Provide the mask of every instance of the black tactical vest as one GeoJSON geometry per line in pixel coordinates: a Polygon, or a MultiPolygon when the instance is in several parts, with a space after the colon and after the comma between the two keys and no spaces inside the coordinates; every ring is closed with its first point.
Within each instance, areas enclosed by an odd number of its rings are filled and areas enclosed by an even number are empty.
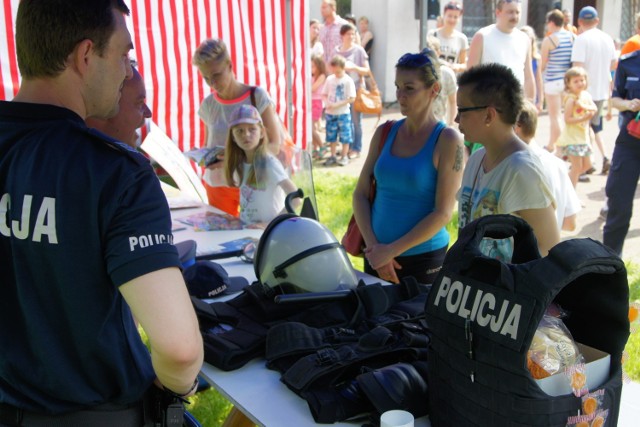
{"type": "Polygon", "coordinates": [[[428,355],[429,401],[430,418],[433,426],[566,426],[568,417],[578,415],[582,400],[572,394],[552,397],[540,389],[527,368],[527,352],[538,325],[547,307],[554,301],[568,313],[564,322],[576,341],[609,353],[611,357],[609,379],[597,390],[604,390],[602,409],[608,409],[607,426],[616,426],[622,389],[621,356],[629,334],[627,274],[623,261],[602,244],[590,239],[574,239],[557,244],[546,257],[540,258],[533,232],[525,221],[510,215],[493,215],[478,219],[461,230],[459,238],[446,255],[443,267],[432,287],[426,306],[427,321],[432,331],[431,344],[428,355]],[[483,256],[478,248],[483,237],[500,238],[513,237],[514,251],[511,264],[483,256]]]}

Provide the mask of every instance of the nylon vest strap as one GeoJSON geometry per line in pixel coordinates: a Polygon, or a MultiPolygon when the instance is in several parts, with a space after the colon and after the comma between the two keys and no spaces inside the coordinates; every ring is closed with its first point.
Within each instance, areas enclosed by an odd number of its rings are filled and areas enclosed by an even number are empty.
{"type": "Polygon", "coordinates": [[[223,370],[231,370],[239,368],[252,359],[265,354],[265,346],[267,331],[274,325],[289,321],[302,323],[314,327],[349,327],[360,324],[369,316],[376,325],[389,316],[397,321],[397,313],[385,315],[391,306],[420,294],[426,295],[429,287],[419,284],[414,280],[405,280],[399,286],[363,285],[354,290],[351,297],[329,303],[303,302],[292,304],[277,304],[273,301],[274,293],[257,282],[246,288],[244,292],[235,298],[226,302],[207,303],[196,298],[192,298],[203,337],[206,361],[223,370]]]}
{"type": "Polygon", "coordinates": [[[463,425],[474,426],[500,425],[509,426],[565,426],[569,416],[578,414],[580,399],[572,395],[554,397],[546,395],[532,378],[527,368],[526,357],[535,331],[547,308],[553,302],[558,303],[568,314],[564,322],[575,340],[611,354],[611,371],[608,381],[599,388],[605,390],[603,409],[609,409],[608,425],[616,425],[619,408],[621,387],[621,356],[629,333],[628,314],[628,288],[624,264],[610,249],[592,239],[574,239],[557,244],[545,258],[540,258],[532,229],[522,219],[509,215],[493,215],[478,219],[461,230],[459,238],[446,255],[443,267],[434,283],[426,305],[426,317],[432,333],[429,354],[430,419],[434,427],[463,425]],[[513,237],[514,253],[510,264],[486,257],[479,252],[479,244],[484,236],[496,238],[513,237]]]}

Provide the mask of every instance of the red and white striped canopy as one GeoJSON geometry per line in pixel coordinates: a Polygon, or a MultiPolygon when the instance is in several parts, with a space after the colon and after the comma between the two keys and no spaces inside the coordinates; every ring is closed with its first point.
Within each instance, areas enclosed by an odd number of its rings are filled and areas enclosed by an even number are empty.
{"type": "MultiPolygon", "coordinates": [[[[147,102],[153,113],[153,120],[166,132],[182,151],[204,144],[204,127],[197,114],[198,107],[210,90],[191,63],[192,53],[203,39],[219,36],[227,43],[238,80],[248,84],[261,86],[267,89],[275,103],[277,112],[290,130],[296,145],[304,148],[310,137],[309,91],[308,30],[309,12],[306,0],[127,0],[131,12],[128,22],[135,48],[131,55],[138,61],[138,68],[145,79],[147,90],[147,102]],[[291,71],[287,71],[286,5],[290,5],[290,29],[291,71]],[[288,105],[287,92],[290,87],[292,105],[288,105]]],[[[0,13],[0,81],[0,99],[12,99],[18,91],[20,78],[16,60],[14,39],[15,17],[20,0],[4,0],[0,13]]]]}

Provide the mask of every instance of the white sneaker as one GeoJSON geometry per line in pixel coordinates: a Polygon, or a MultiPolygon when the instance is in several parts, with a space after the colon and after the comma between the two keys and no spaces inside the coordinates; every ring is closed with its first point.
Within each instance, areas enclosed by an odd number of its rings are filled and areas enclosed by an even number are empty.
{"type": "Polygon", "coordinates": [[[346,157],[343,157],[338,160],[338,164],[342,166],[345,166],[349,164],[349,158],[345,156],[346,157]]]}

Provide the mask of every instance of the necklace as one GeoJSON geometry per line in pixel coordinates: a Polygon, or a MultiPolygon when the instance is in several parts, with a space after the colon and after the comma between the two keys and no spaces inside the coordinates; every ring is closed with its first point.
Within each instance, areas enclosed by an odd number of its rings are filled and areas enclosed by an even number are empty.
{"type": "Polygon", "coordinates": [[[486,151],[483,155],[483,157],[479,163],[478,167],[476,171],[470,193],[469,198],[467,209],[467,225],[471,220],[471,215],[472,209],[474,202],[473,198],[477,183],[480,171],[482,168],[482,164],[486,156],[486,151]]]}
{"type": "MultiPolygon", "coordinates": [[[[484,167],[486,173],[490,172],[494,168],[504,159],[503,156],[507,151],[511,148],[515,141],[512,139],[506,144],[494,159],[491,163],[490,165],[485,165],[485,169],[484,167]]],[[[481,160],[481,165],[483,164],[486,158],[486,147],[485,149],[485,154],[482,161],[481,160]]]]}

